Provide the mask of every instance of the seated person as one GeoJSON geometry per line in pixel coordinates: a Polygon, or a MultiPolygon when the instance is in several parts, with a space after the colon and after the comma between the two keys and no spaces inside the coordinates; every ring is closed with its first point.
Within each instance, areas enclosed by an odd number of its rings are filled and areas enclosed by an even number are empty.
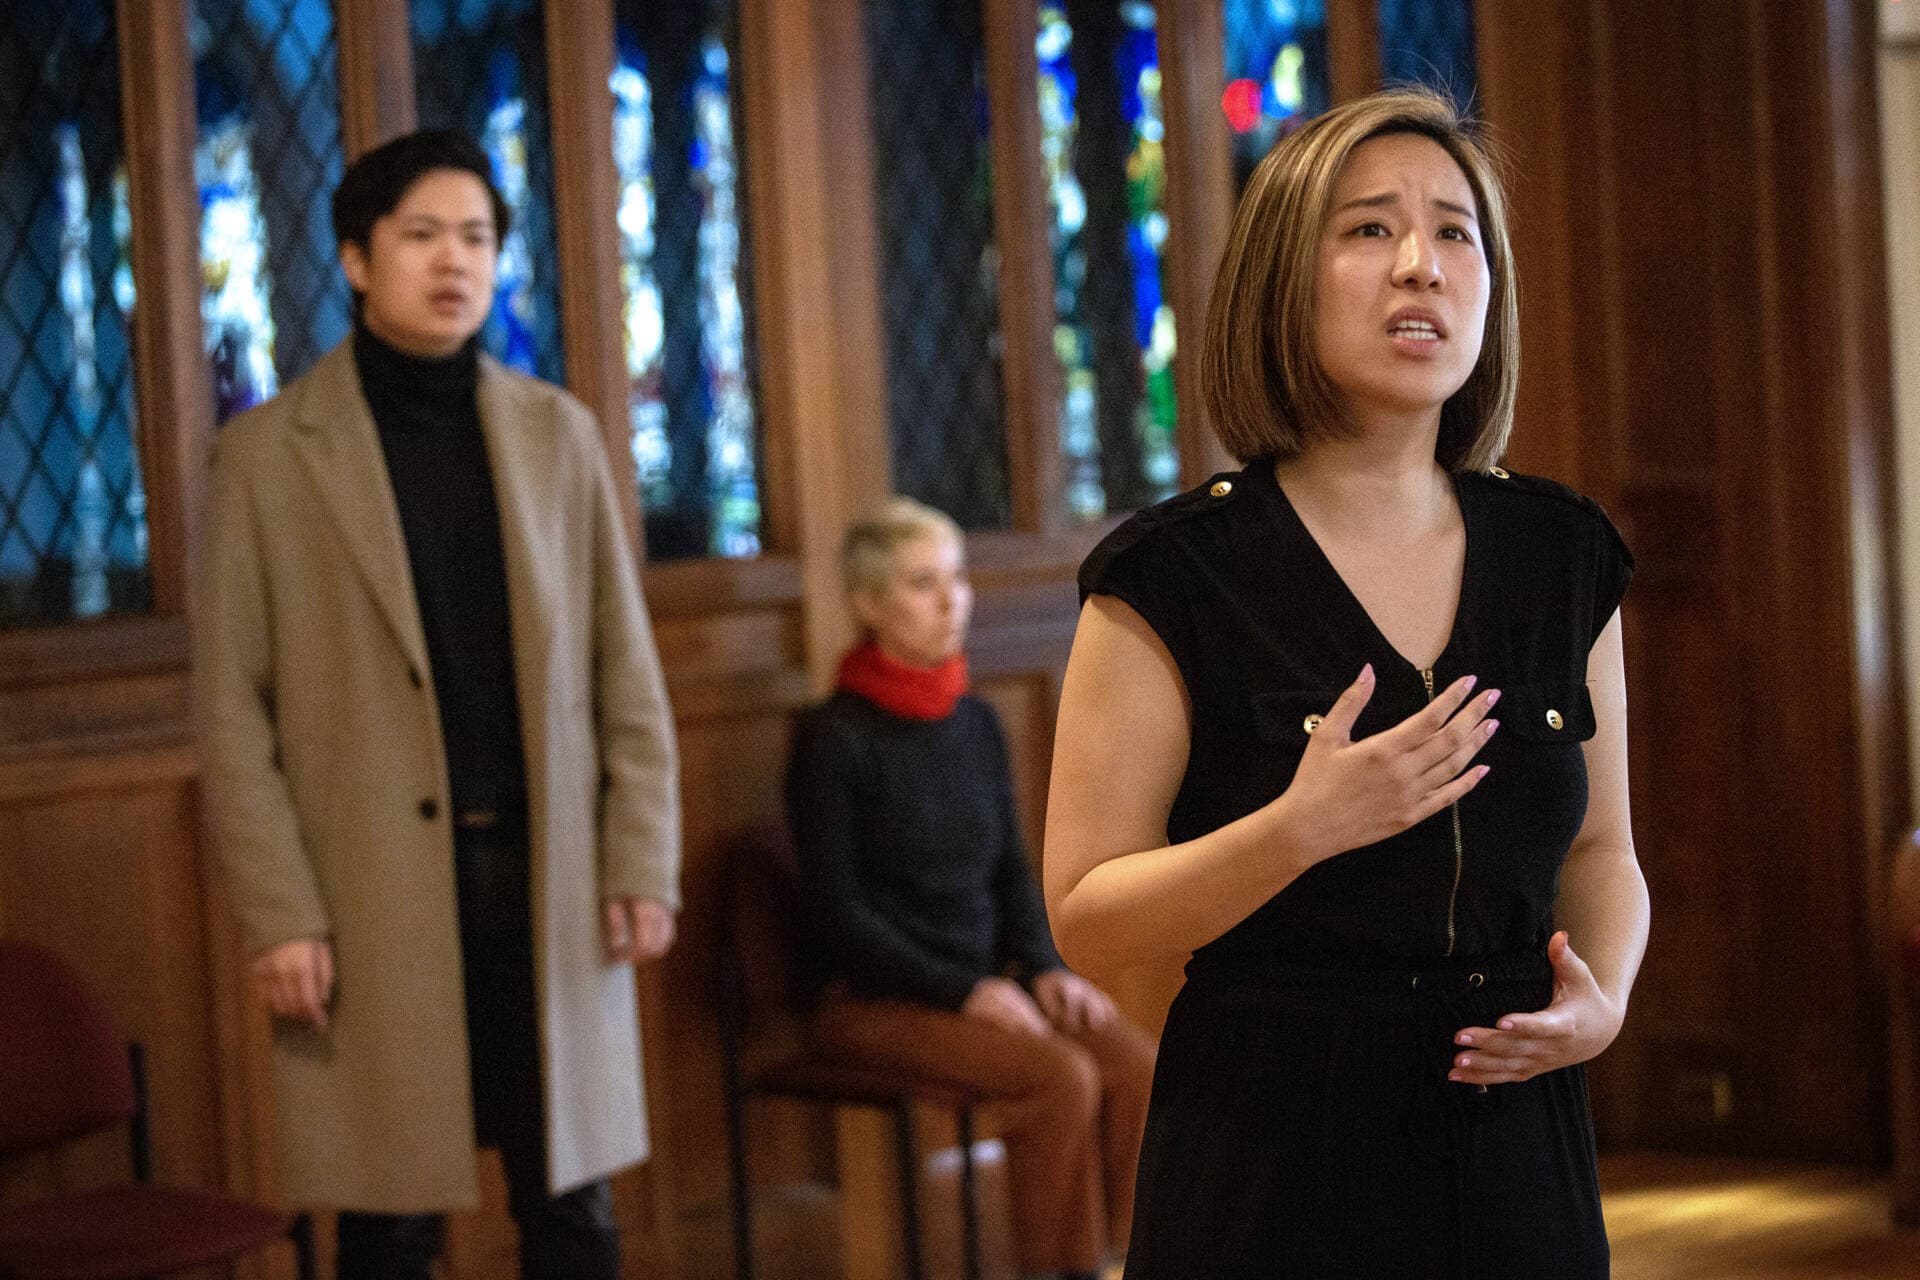
{"type": "Polygon", "coordinates": [[[848,532],[843,564],[850,604],[865,636],[843,661],[836,692],[799,721],[788,780],[789,808],[807,888],[821,999],[808,1029],[817,1046],[839,1057],[966,1088],[994,1101],[1003,1117],[1017,1256],[1028,1274],[1090,1277],[1128,1239],[1136,1162],[1151,1081],[1154,1047],[1149,1037],[1121,1017],[1108,995],[1065,968],[1052,943],[1015,812],[1007,748],[990,704],[968,694],[964,642],[972,601],[959,529],[945,514],[900,497],[848,532]]]}

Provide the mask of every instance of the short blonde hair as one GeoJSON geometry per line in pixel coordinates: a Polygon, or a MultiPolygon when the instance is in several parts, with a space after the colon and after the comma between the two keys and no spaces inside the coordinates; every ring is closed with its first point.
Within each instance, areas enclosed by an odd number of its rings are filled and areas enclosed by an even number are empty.
{"type": "Polygon", "coordinates": [[[1448,98],[1422,86],[1385,90],[1335,107],[1278,144],[1255,170],[1242,196],[1216,277],[1201,356],[1202,397],[1224,449],[1243,462],[1297,455],[1315,439],[1349,434],[1337,393],[1315,353],[1314,302],[1320,242],[1339,175],[1354,150],[1367,140],[1396,133],[1431,138],[1458,164],[1473,191],[1491,288],[1481,354],[1466,383],[1443,404],[1435,458],[1450,470],[1486,471],[1502,456],[1511,430],[1520,369],[1517,288],[1504,198],[1494,157],[1448,98]]]}
{"type": "Polygon", "coordinates": [[[923,537],[945,535],[964,548],[964,540],[958,524],[943,512],[908,497],[896,496],[850,527],[844,539],[841,565],[845,587],[849,594],[873,593],[885,590],[892,576],[895,552],[902,545],[923,537]]]}

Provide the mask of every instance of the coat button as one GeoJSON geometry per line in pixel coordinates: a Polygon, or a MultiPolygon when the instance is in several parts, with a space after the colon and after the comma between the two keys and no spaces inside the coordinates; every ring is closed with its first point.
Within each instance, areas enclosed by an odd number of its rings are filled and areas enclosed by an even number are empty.
{"type": "Polygon", "coordinates": [[[1558,730],[1564,728],[1564,718],[1558,710],[1550,709],[1546,713],[1546,720],[1551,729],[1558,730]]]}
{"type": "Polygon", "coordinates": [[[1318,714],[1310,714],[1303,720],[1303,727],[1306,733],[1310,735],[1323,723],[1324,717],[1318,714]]]}
{"type": "Polygon", "coordinates": [[[410,666],[408,672],[408,677],[411,684],[414,688],[420,689],[424,687],[424,681],[421,672],[417,666],[410,666]]]}
{"type": "Polygon", "coordinates": [[[1209,490],[1211,496],[1217,498],[1226,496],[1232,492],[1234,486],[1230,481],[1222,480],[1214,483],[1209,490]]]}
{"type": "Polygon", "coordinates": [[[1498,466],[1494,466],[1489,469],[1489,474],[1496,478],[1503,480],[1507,480],[1511,479],[1510,473],[1504,469],[1498,466]]]}
{"type": "Polygon", "coordinates": [[[420,801],[418,808],[419,813],[422,818],[429,821],[433,820],[437,817],[439,809],[436,801],[432,798],[425,798],[420,801]]]}

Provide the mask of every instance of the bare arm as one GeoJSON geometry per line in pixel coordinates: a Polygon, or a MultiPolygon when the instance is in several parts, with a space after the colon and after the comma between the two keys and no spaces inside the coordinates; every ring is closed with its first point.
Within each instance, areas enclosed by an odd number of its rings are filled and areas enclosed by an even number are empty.
{"type": "Polygon", "coordinates": [[[1497,695],[1477,697],[1466,714],[1455,716],[1473,690],[1471,680],[1456,682],[1426,710],[1385,732],[1353,744],[1349,731],[1374,687],[1370,669],[1341,696],[1312,740],[1291,785],[1275,801],[1206,835],[1169,847],[1166,822],[1187,763],[1191,710],[1184,684],[1165,645],[1134,609],[1112,597],[1094,595],[1084,607],[1065,678],[1055,745],[1045,842],[1044,887],[1056,942],[1070,966],[1095,976],[1150,960],[1183,955],[1222,935],[1317,862],[1401,831],[1458,799],[1485,775],[1467,764],[1493,731],[1485,716],[1497,695]]]}

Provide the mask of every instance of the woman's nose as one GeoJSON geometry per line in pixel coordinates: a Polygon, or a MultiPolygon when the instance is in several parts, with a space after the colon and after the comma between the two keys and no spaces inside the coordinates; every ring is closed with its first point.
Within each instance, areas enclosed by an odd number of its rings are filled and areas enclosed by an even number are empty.
{"type": "Polygon", "coordinates": [[[1414,287],[1430,287],[1438,284],[1442,278],[1433,240],[1417,232],[1410,232],[1401,238],[1395,264],[1395,283],[1414,287]]]}

